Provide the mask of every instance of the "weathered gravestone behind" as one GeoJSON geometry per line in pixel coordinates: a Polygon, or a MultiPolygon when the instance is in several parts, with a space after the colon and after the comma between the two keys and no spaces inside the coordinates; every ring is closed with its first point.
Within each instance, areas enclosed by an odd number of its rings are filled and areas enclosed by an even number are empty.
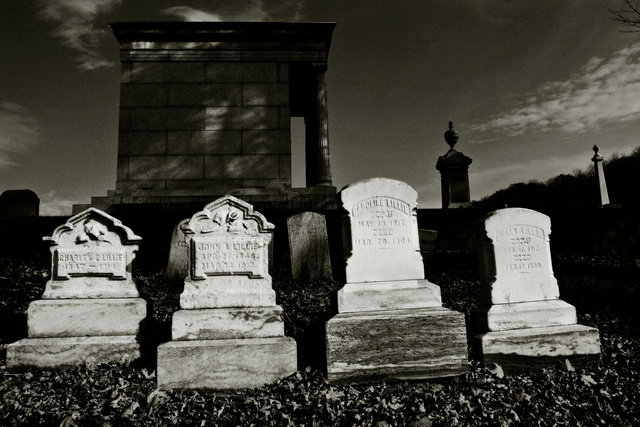
{"type": "Polygon", "coordinates": [[[188,242],[187,236],[181,229],[189,222],[189,217],[179,222],[174,228],[171,239],[168,259],[164,274],[164,278],[167,283],[176,284],[183,283],[187,276],[188,272],[189,259],[188,242]]]}
{"type": "Polygon", "coordinates": [[[40,200],[34,191],[23,189],[25,190],[7,190],[0,194],[0,218],[38,217],[40,200]]]}
{"type": "Polygon", "coordinates": [[[290,252],[292,276],[294,280],[309,282],[328,280],[332,279],[332,273],[325,217],[321,214],[312,212],[303,212],[292,216],[287,219],[288,236],[290,252]]]}
{"type": "Polygon", "coordinates": [[[172,315],[172,341],[158,346],[157,382],[160,389],[234,389],[260,386],[295,372],[297,367],[296,344],[292,338],[284,336],[284,327],[281,307],[276,304],[269,268],[269,245],[274,227],[249,204],[232,196],[226,196],[211,203],[191,217],[182,230],[186,234],[189,257],[188,273],[180,299],[180,309],[172,315]]]}
{"type": "Polygon", "coordinates": [[[416,216],[417,192],[403,182],[380,178],[374,178],[346,186],[339,194],[343,211],[342,224],[346,284],[337,294],[338,314],[326,323],[327,366],[329,382],[368,382],[430,378],[462,374],[467,371],[467,350],[464,315],[442,307],[440,288],[425,279],[420,251],[416,216]]]}
{"type": "Polygon", "coordinates": [[[493,362],[501,365],[505,371],[514,373],[538,367],[552,366],[559,360],[569,359],[574,365],[598,364],[599,358],[599,335],[597,329],[576,324],[577,320],[575,307],[559,299],[559,288],[552,269],[549,239],[551,224],[549,217],[532,210],[520,208],[510,208],[492,212],[483,219],[479,234],[478,253],[481,276],[481,306],[471,314],[471,325],[476,335],[472,339],[482,355],[485,364],[493,362]]]}
{"type": "Polygon", "coordinates": [[[123,357],[135,359],[141,356],[140,332],[141,322],[146,318],[146,302],[140,297],[132,277],[132,266],[141,238],[115,218],[94,208],[90,208],[72,217],[64,224],[56,228],[52,236],[43,238],[51,244],[52,262],[52,273],[41,299],[30,303],[27,311],[28,337],[8,346],[7,353],[7,364],[9,368],[31,367],[48,368],[119,360],[123,357]]]}

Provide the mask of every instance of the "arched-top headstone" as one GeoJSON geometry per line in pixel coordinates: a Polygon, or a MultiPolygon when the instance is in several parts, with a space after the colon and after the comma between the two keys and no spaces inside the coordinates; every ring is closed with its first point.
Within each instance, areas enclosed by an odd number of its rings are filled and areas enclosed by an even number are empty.
{"type": "Polygon", "coordinates": [[[312,282],[322,280],[332,280],[332,272],[325,216],[315,212],[302,212],[287,218],[288,235],[291,263],[292,276],[294,280],[312,282]]]}
{"type": "Polygon", "coordinates": [[[7,190],[0,194],[0,218],[33,217],[39,216],[39,208],[40,200],[34,191],[26,189],[22,189],[18,190],[7,190]]]}
{"type": "Polygon", "coordinates": [[[343,249],[346,265],[346,278],[348,283],[424,279],[424,274],[417,227],[417,192],[409,185],[400,181],[383,178],[373,178],[352,184],[343,188],[339,194],[343,215],[343,249]]]}
{"type": "Polygon", "coordinates": [[[132,275],[132,264],[142,238],[134,234],[132,230],[124,225],[117,219],[95,208],[90,208],[70,218],[65,224],[56,228],[51,237],[44,237],[43,240],[49,243],[52,256],[52,274],[42,298],[122,298],[139,297],[132,275]]]}
{"type": "Polygon", "coordinates": [[[551,221],[547,215],[526,208],[509,208],[491,212],[484,220],[484,233],[480,232],[479,255],[481,278],[481,298],[483,304],[498,304],[559,299],[559,288],[552,270],[549,240],[551,229],[551,221]]]}

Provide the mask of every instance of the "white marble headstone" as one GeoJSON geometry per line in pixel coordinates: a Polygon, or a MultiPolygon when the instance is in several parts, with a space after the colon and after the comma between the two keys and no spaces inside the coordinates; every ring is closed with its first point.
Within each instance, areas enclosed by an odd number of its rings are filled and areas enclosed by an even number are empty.
{"type": "Polygon", "coordinates": [[[373,178],[352,184],[344,188],[339,194],[341,206],[343,210],[343,241],[345,260],[346,279],[348,283],[412,280],[419,280],[424,278],[422,259],[420,252],[416,213],[417,205],[417,192],[411,187],[403,182],[382,178],[373,178]]]}
{"type": "Polygon", "coordinates": [[[132,277],[132,263],[142,239],[115,218],[95,208],[90,208],[70,218],[65,224],[56,228],[52,236],[43,238],[51,245],[50,250],[52,254],[52,278],[47,283],[42,299],[71,298],[134,298],[140,297],[132,277]]]}
{"type": "Polygon", "coordinates": [[[549,217],[539,212],[522,208],[508,208],[492,212],[484,220],[485,235],[481,236],[479,257],[482,283],[481,290],[482,304],[502,304],[559,299],[559,288],[552,269],[549,240],[551,225],[549,217]]]}
{"type": "Polygon", "coordinates": [[[254,211],[252,205],[232,196],[226,196],[209,204],[201,211],[193,215],[183,227],[183,231],[186,235],[189,254],[189,268],[184,291],[181,295],[181,309],[195,309],[225,307],[242,307],[271,306],[275,305],[275,293],[272,288],[269,272],[269,246],[274,226],[266,220],[262,214],[254,211]]]}

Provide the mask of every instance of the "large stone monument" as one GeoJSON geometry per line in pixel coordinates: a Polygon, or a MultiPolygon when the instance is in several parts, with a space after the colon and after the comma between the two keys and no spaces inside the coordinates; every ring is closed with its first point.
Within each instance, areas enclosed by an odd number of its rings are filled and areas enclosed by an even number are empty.
{"type": "Polygon", "coordinates": [[[442,208],[467,208],[472,207],[470,196],[468,169],[473,160],[454,148],[459,138],[458,134],[453,128],[452,122],[449,122],[449,129],[445,132],[444,137],[450,149],[444,156],[440,156],[437,161],[436,168],[441,174],[442,208]]]}
{"type": "Polygon", "coordinates": [[[597,329],[577,324],[575,307],[559,299],[559,288],[552,269],[549,240],[551,225],[549,217],[532,210],[521,208],[509,208],[495,211],[485,216],[478,234],[478,253],[481,278],[481,305],[471,315],[471,329],[475,334],[472,341],[482,356],[485,365],[492,363],[500,364],[506,372],[515,373],[541,367],[548,367],[566,359],[578,367],[598,363],[600,356],[599,334],[597,329]]]}
{"type": "Polygon", "coordinates": [[[132,264],[141,239],[117,219],[93,208],[72,217],[64,224],[55,229],[52,236],[44,238],[51,244],[52,264],[51,278],[47,283],[42,299],[30,302],[27,313],[28,337],[9,345],[7,349],[7,368],[29,367],[48,368],[71,366],[82,363],[92,363],[116,361],[126,357],[132,360],[141,357],[140,327],[146,316],[146,301],[141,299],[132,277],[132,264]]]}
{"type": "Polygon", "coordinates": [[[463,374],[467,369],[467,345],[464,314],[442,307],[440,288],[425,279],[419,244],[416,212],[417,206],[417,192],[403,182],[380,178],[374,178],[346,186],[339,194],[342,211],[342,229],[346,284],[337,294],[338,314],[326,323],[327,371],[329,382],[372,382],[431,378],[463,374]]]}
{"type": "Polygon", "coordinates": [[[117,177],[115,188],[105,197],[92,197],[91,205],[105,210],[124,205],[144,205],[167,210],[197,210],[210,201],[228,194],[238,196],[262,209],[335,209],[336,188],[332,186],[329,159],[328,110],[325,74],[334,23],[224,22],[123,22],[110,25],[121,47],[121,77],[117,177]],[[305,122],[306,188],[292,188],[291,140],[290,117],[303,117],[305,122]]]}
{"type": "Polygon", "coordinates": [[[172,341],[158,346],[157,382],[160,389],[234,389],[260,386],[295,372],[297,366],[296,343],[292,338],[284,336],[284,327],[281,307],[277,305],[269,271],[269,245],[274,227],[249,204],[232,196],[226,196],[211,203],[191,217],[181,230],[187,235],[188,259],[188,273],[180,299],[180,309],[172,315],[172,341]]]}

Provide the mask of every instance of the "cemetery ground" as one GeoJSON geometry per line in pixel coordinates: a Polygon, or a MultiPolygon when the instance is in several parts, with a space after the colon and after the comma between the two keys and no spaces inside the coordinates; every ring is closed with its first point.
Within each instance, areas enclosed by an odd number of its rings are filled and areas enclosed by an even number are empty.
{"type": "MultiPolygon", "coordinates": [[[[328,385],[323,374],[322,324],[334,314],[330,294],[341,286],[340,280],[307,284],[294,283],[289,272],[287,251],[276,251],[273,285],[285,314],[286,334],[297,338],[300,370],[294,375],[257,389],[221,392],[205,391],[156,391],[154,365],[127,361],[75,367],[63,370],[11,372],[3,367],[6,345],[26,334],[26,318],[19,318],[30,301],[40,297],[50,270],[49,252],[0,258],[0,303],[2,328],[0,380],[0,425],[122,426],[127,425],[310,425],[438,426],[493,425],[586,425],[627,426],[640,425],[640,273],[631,254],[622,252],[578,253],[554,253],[553,264],[563,300],[577,307],[579,324],[598,327],[603,354],[599,366],[589,370],[576,370],[568,363],[560,363],[557,367],[515,376],[504,375],[499,365],[483,367],[471,361],[468,374],[439,380],[353,385],[328,385]]],[[[171,288],[164,283],[162,272],[167,256],[167,249],[143,244],[138,256],[135,276],[142,295],[149,303],[149,333],[156,342],[168,341],[170,316],[179,306],[179,289],[171,288]]],[[[444,306],[468,314],[477,303],[478,271],[475,254],[464,252],[435,252],[427,279],[441,287],[444,306]]]]}

